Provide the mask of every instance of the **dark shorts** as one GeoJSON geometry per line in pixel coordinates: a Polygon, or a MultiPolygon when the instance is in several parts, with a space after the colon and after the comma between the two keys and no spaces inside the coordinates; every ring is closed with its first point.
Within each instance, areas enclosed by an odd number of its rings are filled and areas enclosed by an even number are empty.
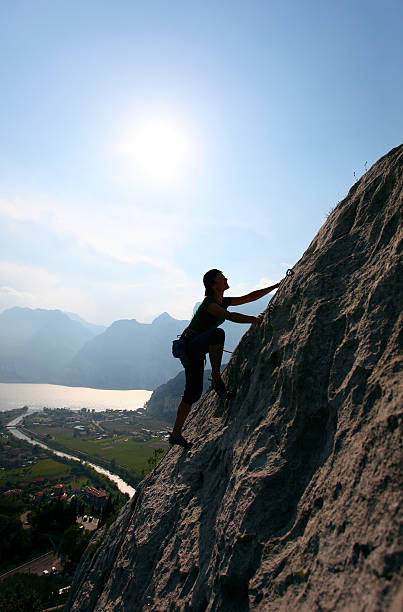
{"type": "Polygon", "coordinates": [[[185,390],[182,398],[184,402],[191,404],[195,403],[201,397],[203,389],[203,381],[205,356],[209,351],[210,345],[224,344],[225,336],[225,331],[221,328],[214,328],[196,336],[187,343],[187,351],[190,362],[185,368],[185,375],[186,379],[185,390]]]}

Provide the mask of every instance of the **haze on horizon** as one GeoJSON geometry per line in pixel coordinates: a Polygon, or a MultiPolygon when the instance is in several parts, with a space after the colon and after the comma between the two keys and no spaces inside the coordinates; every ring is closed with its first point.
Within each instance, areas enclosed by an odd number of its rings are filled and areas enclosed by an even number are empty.
{"type": "Polygon", "coordinates": [[[54,309],[77,313],[91,322],[105,325],[126,317],[149,322],[164,311],[179,319],[188,319],[203,294],[201,279],[207,269],[218,266],[228,276],[233,296],[277,280],[300,258],[329,213],[356,180],[380,157],[400,143],[402,131],[402,4],[396,0],[341,2],[254,0],[245,4],[231,1],[192,3],[182,1],[143,3],[103,0],[40,2],[6,0],[0,7],[2,25],[0,65],[2,84],[0,175],[0,312],[13,306],[54,309]]]}

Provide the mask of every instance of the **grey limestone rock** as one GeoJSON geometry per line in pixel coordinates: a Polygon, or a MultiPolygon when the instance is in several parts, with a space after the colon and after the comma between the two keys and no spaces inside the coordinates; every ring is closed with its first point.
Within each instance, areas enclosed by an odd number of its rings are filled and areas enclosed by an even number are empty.
{"type": "Polygon", "coordinates": [[[67,609],[74,611],[263,611],[399,611],[403,608],[401,518],[402,316],[402,144],[382,158],[352,187],[347,197],[334,210],[294,269],[294,275],[286,279],[273,300],[273,313],[266,312],[263,324],[247,331],[224,372],[224,380],[237,393],[231,401],[221,402],[213,392],[207,392],[198,409],[191,415],[184,435],[195,443],[189,452],[173,447],[153,473],[144,480],[99,545],[89,546],[76,575],[67,609]]]}

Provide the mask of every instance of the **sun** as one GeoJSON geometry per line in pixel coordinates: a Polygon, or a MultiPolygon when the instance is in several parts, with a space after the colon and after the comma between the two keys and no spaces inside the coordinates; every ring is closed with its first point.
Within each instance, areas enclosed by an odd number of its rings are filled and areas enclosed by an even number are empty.
{"type": "Polygon", "coordinates": [[[188,171],[190,159],[190,146],[189,137],[185,130],[180,128],[175,122],[164,119],[153,118],[140,121],[126,134],[125,142],[121,147],[121,152],[127,156],[130,166],[138,178],[147,183],[155,185],[162,185],[177,184],[185,179],[188,171]]]}

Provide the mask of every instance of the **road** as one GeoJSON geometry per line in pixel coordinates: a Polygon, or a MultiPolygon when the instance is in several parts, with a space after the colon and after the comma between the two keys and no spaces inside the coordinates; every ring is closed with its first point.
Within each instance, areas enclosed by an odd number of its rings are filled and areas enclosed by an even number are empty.
{"type": "Polygon", "coordinates": [[[57,571],[61,571],[62,567],[61,561],[56,553],[52,552],[45,554],[18,567],[0,576],[0,580],[17,573],[29,573],[38,575],[42,575],[43,570],[47,570],[50,571],[52,566],[56,567],[57,571]]]}

